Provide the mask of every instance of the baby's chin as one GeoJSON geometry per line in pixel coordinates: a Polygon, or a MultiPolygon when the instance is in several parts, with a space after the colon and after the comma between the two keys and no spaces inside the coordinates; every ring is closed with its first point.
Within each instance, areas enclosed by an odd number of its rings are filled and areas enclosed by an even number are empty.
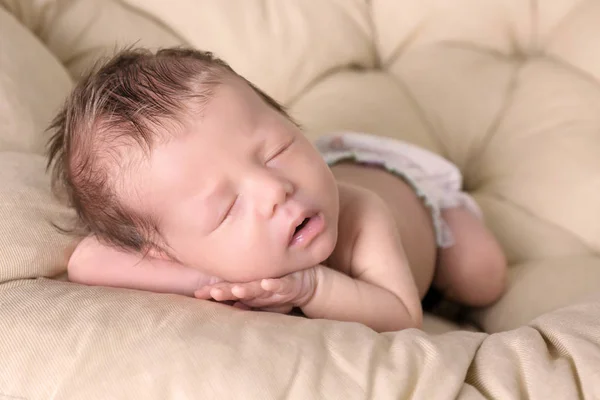
{"type": "Polygon", "coordinates": [[[314,267],[320,264],[324,264],[327,259],[329,258],[333,251],[334,246],[324,244],[320,242],[320,246],[311,249],[311,251],[288,259],[276,265],[272,265],[269,269],[273,278],[280,277],[314,267]]]}
{"type": "Polygon", "coordinates": [[[337,239],[337,230],[326,230],[322,235],[317,242],[311,244],[309,248],[299,253],[291,254],[281,254],[266,258],[261,256],[248,258],[239,261],[239,264],[245,266],[240,270],[235,270],[231,273],[236,276],[223,277],[226,280],[232,282],[246,282],[270,278],[278,278],[296,272],[310,268],[320,264],[324,264],[334,251],[337,239]]]}
{"type": "Polygon", "coordinates": [[[337,241],[337,230],[326,230],[317,242],[312,245],[310,249],[308,249],[306,256],[307,260],[302,260],[301,265],[298,269],[299,270],[310,268],[320,264],[324,264],[334,251],[337,241]]]}

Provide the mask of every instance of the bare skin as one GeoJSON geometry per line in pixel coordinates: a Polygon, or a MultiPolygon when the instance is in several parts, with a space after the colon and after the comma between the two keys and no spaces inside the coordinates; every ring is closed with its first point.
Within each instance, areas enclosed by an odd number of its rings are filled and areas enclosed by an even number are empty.
{"type": "Polygon", "coordinates": [[[444,210],[444,215],[458,242],[450,249],[436,249],[430,214],[409,186],[397,177],[376,168],[342,164],[330,169],[297,126],[267,105],[244,82],[232,81],[221,86],[200,119],[192,116],[185,124],[185,133],[153,150],[149,159],[137,167],[132,181],[122,187],[135,187],[135,191],[123,191],[120,195],[129,207],[155,216],[160,223],[161,235],[176,259],[155,246],[144,250],[150,257],[120,251],[102,244],[92,237],[86,238],[76,249],[68,264],[69,279],[74,282],[180,294],[219,301],[234,301],[237,307],[280,312],[299,306],[308,317],[360,322],[379,332],[421,327],[422,313],[420,301],[432,283],[453,299],[470,306],[485,306],[496,300],[504,290],[506,262],[497,242],[480,221],[463,209],[444,210]],[[310,221],[305,230],[297,230],[306,219],[310,221]]]}
{"type": "Polygon", "coordinates": [[[462,208],[444,209],[441,214],[455,236],[456,244],[450,248],[438,249],[435,243],[434,230],[431,215],[410,186],[397,177],[383,170],[344,162],[331,168],[338,181],[353,184],[376,193],[388,206],[400,235],[421,299],[432,284],[439,289],[449,298],[463,304],[476,307],[489,305],[500,297],[506,284],[506,262],[505,257],[495,238],[483,224],[468,211],[462,208]]]}
{"type": "MultiPolygon", "coordinates": [[[[387,205],[392,215],[396,228],[399,232],[418,290],[420,298],[424,296],[431,285],[434,274],[436,259],[436,247],[431,214],[427,211],[422,202],[408,185],[398,178],[382,170],[349,163],[344,163],[333,166],[332,170],[337,181],[358,186],[376,193],[387,205]]],[[[352,217],[347,221],[341,221],[340,224],[352,224],[352,217]]]]}
{"type": "MultiPolygon", "coordinates": [[[[430,213],[408,185],[398,178],[382,170],[351,164],[341,164],[331,168],[339,186],[340,199],[339,234],[335,249],[323,265],[359,281],[364,271],[379,260],[374,255],[373,242],[381,242],[388,238],[384,226],[399,233],[393,244],[401,256],[384,252],[384,259],[392,259],[398,266],[402,265],[403,254],[412,275],[397,280],[404,283],[413,282],[415,291],[411,307],[417,315],[415,326],[419,325],[420,317],[417,300],[422,298],[432,284],[440,289],[450,298],[469,306],[485,306],[499,298],[505,286],[505,263],[503,254],[488,230],[467,211],[459,208],[444,210],[444,216],[456,237],[456,245],[447,249],[436,249],[430,213]],[[357,245],[357,237],[364,234],[365,227],[372,227],[371,242],[364,246],[357,245]],[[464,243],[477,244],[471,247],[464,243]]],[[[193,268],[186,267],[174,262],[158,258],[145,258],[106,247],[92,238],[86,238],[69,262],[69,276],[71,281],[89,284],[123,287],[193,296],[201,288],[223,288],[227,286],[222,279],[204,274],[193,268]]],[[[286,313],[299,304],[310,317],[324,317],[323,309],[335,300],[345,303],[340,309],[359,309],[359,307],[344,307],[352,303],[346,296],[324,296],[310,304],[303,301],[270,306],[254,303],[261,310],[286,313]]],[[[215,298],[221,301],[239,300],[245,297],[251,302],[258,294],[247,291],[245,295],[229,293],[218,296],[196,296],[200,298],[215,298]]],[[[393,330],[395,326],[366,320],[379,331],[393,330]]],[[[356,319],[355,314],[341,315],[336,318],[344,320],[356,319]]],[[[389,270],[382,268],[383,281],[390,278],[389,270]]],[[[296,297],[303,297],[305,292],[294,292],[296,297]]],[[[387,321],[393,318],[381,318],[378,314],[378,321],[387,321]]],[[[401,289],[404,294],[411,291],[410,287],[401,289]]],[[[251,308],[238,302],[238,308],[251,308]]],[[[369,285],[378,293],[385,294],[369,285]]],[[[369,297],[377,297],[372,292],[369,297]]]]}

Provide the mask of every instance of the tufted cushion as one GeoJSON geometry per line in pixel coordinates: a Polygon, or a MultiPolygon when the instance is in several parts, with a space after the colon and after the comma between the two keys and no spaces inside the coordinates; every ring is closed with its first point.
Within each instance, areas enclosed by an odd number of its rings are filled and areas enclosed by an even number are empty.
{"type": "Polygon", "coordinates": [[[45,148],[42,133],[71,88],[71,81],[63,67],[50,52],[31,35],[12,15],[2,12],[0,16],[2,34],[0,38],[2,53],[0,60],[0,102],[2,106],[0,116],[0,128],[2,132],[0,139],[0,150],[30,152],[41,154],[45,148]]]}
{"type": "MultiPolygon", "coordinates": [[[[168,6],[162,2],[128,1],[174,29],[186,43],[213,51],[232,61],[233,66],[290,107],[293,115],[305,126],[311,138],[335,129],[353,129],[404,139],[441,153],[459,166],[465,177],[465,186],[481,204],[489,226],[499,238],[511,262],[511,277],[522,276],[534,260],[575,256],[592,256],[600,247],[600,224],[590,224],[589,220],[600,220],[600,135],[600,85],[591,78],[593,65],[574,49],[581,43],[580,52],[589,51],[586,40],[571,38],[571,46],[556,44],[560,38],[593,29],[580,27],[574,32],[571,24],[594,24],[593,19],[581,19],[581,13],[600,12],[600,8],[573,3],[572,8],[542,5],[532,10],[526,3],[497,0],[487,4],[466,0],[450,5],[443,1],[375,1],[369,10],[363,2],[328,1],[316,10],[297,0],[267,7],[263,1],[213,3],[181,0],[168,6]],[[258,15],[263,15],[264,23],[256,24],[258,15]],[[301,85],[301,90],[289,85],[301,85]]],[[[513,285],[506,298],[486,312],[496,311],[493,323],[480,312],[477,319],[489,331],[510,329],[527,321],[513,317],[512,309],[517,305],[530,318],[545,300],[524,303],[529,291],[513,285]]],[[[600,274],[597,262],[560,264],[574,281],[589,282],[600,274]]],[[[559,301],[547,299],[554,307],[574,301],[567,286],[555,293],[559,301]]],[[[541,267],[527,270],[533,282],[546,281],[553,278],[541,267]]],[[[580,288],[583,295],[595,289],[586,283],[580,288]]]]}
{"type": "Polygon", "coordinates": [[[248,0],[122,0],[37,1],[0,0],[15,19],[0,9],[0,123],[0,207],[2,255],[9,254],[0,263],[0,318],[6,322],[0,334],[0,398],[92,398],[99,393],[111,398],[183,398],[201,394],[209,398],[363,398],[518,397],[547,398],[600,397],[597,385],[600,360],[596,325],[600,312],[597,284],[600,280],[600,196],[600,58],[598,54],[600,6],[592,0],[542,2],[455,0],[323,0],[319,2],[248,0]],[[336,129],[353,129],[407,140],[440,153],[457,164],[464,173],[466,186],[482,207],[487,222],[505,248],[511,264],[509,290],[493,307],[473,311],[470,316],[485,332],[505,332],[490,336],[481,332],[445,332],[459,327],[427,315],[426,332],[412,330],[378,335],[361,325],[246,312],[175,296],[78,285],[47,279],[63,271],[72,240],[54,231],[48,221],[62,220],[71,213],[50,196],[42,155],[44,126],[72,85],[65,70],[76,80],[100,57],[131,43],[153,48],[184,44],[211,50],[229,61],[234,68],[289,107],[311,138],[336,129]],[[26,26],[46,47],[26,33],[26,26]]]}
{"type": "Polygon", "coordinates": [[[13,279],[55,275],[64,271],[70,245],[70,239],[58,233],[50,223],[61,224],[70,213],[66,208],[60,206],[51,193],[45,171],[46,161],[42,154],[44,148],[45,138],[43,133],[52,117],[71,88],[71,80],[62,66],[14,17],[0,9],[0,48],[2,52],[0,60],[0,246],[2,253],[0,260],[0,282],[13,279]]]}

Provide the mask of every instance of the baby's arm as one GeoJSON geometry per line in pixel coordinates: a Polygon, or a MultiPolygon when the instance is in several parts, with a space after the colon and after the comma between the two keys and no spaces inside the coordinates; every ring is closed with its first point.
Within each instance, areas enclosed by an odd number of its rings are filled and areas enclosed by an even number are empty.
{"type": "Polygon", "coordinates": [[[307,316],[314,318],[324,318],[360,322],[377,331],[391,331],[414,327],[420,328],[422,323],[422,309],[417,287],[413,277],[396,227],[386,205],[378,197],[367,195],[367,200],[355,217],[360,218],[361,228],[357,235],[353,250],[351,273],[352,277],[330,268],[317,267],[316,289],[310,301],[301,308],[307,316]]]}
{"type": "Polygon", "coordinates": [[[140,255],[126,252],[102,244],[95,238],[91,236],[84,239],[77,246],[68,263],[68,276],[70,281],[82,284],[136,289],[164,293],[170,293],[193,296],[195,290],[207,284],[217,283],[219,279],[207,276],[199,271],[174,262],[140,255]]]}
{"type": "Polygon", "coordinates": [[[196,293],[196,297],[203,299],[213,298],[218,301],[237,301],[249,307],[272,311],[289,310],[290,306],[300,307],[308,317],[319,318],[362,323],[379,332],[392,331],[413,327],[420,328],[422,323],[422,312],[419,294],[405,255],[398,232],[386,205],[377,197],[369,192],[358,203],[358,208],[350,212],[353,218],[360,218],[359,225],[361,229],[355,237],[350,271],[350,276],[329,267],[321,265],[292,273],[283,277],[236,284],[223,282],[201,288],[196,293]]]}

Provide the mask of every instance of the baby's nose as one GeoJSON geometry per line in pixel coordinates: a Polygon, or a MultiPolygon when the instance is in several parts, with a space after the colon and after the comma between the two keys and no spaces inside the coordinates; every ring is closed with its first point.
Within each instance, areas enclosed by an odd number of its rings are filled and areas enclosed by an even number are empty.
{"type": "Polygon", "coordinates": [[[274,214],[278,207],[285,203],[290,195],[292,194],[294,189],[292,183],[286,180],[277,177],[264,180],[257,185],[256,189],[258,192],[258,197],[260,204],[257,204],[257,208],[264,217],[270,217],[274,214]]]}

